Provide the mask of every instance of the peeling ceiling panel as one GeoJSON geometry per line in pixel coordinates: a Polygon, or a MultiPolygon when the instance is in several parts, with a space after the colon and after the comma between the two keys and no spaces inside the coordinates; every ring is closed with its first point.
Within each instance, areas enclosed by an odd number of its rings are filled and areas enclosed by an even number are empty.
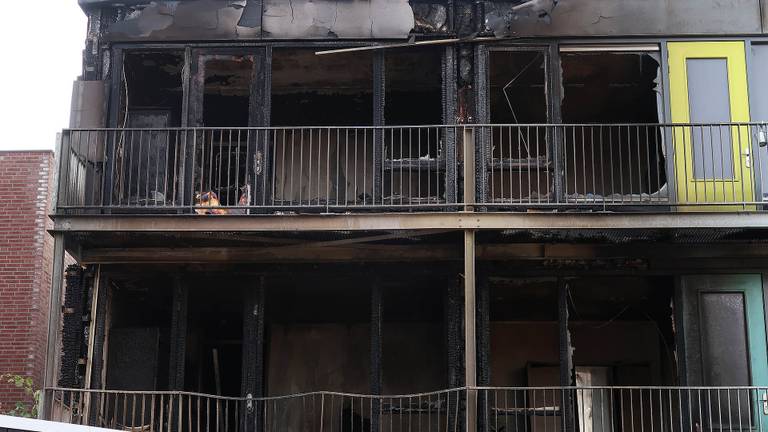
{"type": "Polygon", "coordinates": [[[178,0],[176,1],[149,1],[129,7],[125,20],[113,24],[107,29],[106,38],[113,41],[128,40],[210,40],[259,38],[261,34],[260,22],[261,0],[178,0]]]}
{"type": "Polygon", "coordinates": [[[415,25],[414,14],[408,0],[264,0],[263,29],[266,37],[280,38],[407,38],[415,25]]]}
{"type": "MultiPolygon", "coordinates": [[[[124,20],[111,25],[106,32],[106,39],[110,41],[228,40],[269,38],[284,39],[335,39],[339,38],[356,39],[370,38],[383,39],[405,39],[416,26],[414,12],[407,0],[176,0],[158,1],[144,0],[125,3],[126,15],[124,20]]],[[[437,32],[446,28],[446,8],[427,11],[425,19],[437,32]]],[[[101,0],[81,0],[81,5],[95,6],[101,0]]]]}

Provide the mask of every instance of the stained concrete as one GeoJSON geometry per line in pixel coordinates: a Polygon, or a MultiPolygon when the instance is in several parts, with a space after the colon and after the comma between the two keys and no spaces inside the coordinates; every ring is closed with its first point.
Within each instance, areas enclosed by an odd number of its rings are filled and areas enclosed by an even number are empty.
{"type": "Polygon", "coordinates": [[[562,0],[548,12],[546,21],[541,20],[541,7],[515,11],[516,2],[486,2],[486,26],[498,36],[621,36],[633,35],[740,34],[761,33],[760,0],[631,0],[627,1],[605,0],[562,0]]]}

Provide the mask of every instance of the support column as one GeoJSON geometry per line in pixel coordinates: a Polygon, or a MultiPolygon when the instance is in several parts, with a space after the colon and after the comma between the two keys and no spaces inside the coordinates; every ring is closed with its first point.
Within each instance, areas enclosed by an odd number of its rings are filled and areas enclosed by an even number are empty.
{"type": "Polygon", "coordinates": [[[90,304],[88,334],[88,343],[86,359],[86,367],[84,388],[89,389],[93,388],[94,362],[94,356],[97,350],[98,343],[96,339],[98,306],[102,282],[101,265],[95,265],[95,275],[92,290],[90,294],[90,304]]]}
{"type": "MultiPolygon", "coordinates": [[[[253,163],[253,171],[252,178],[248,180],[252,186],[253,196],[249,205],[264,206],[271,201],[272,181],[268,173],[271,173],[272,151],[271,133],[267,131],[255,131],[248,135],[249,143],[248,163],[253,163]]],[[[249,127],[265,127],[270,125],[271,95],[271,47],[262,47],[254,50],[254,65],[252,77],[249,120],[249,127]]]]}
{"type": "Polygon", "coordinates": [[[188,290],[182,285],[181,280],[177,278],[174,282],[173,303],[170,334],[170,346],[171,344],[169,367],[169,390],[184,390],[186,345],[188,314],[188,290]]]}
{"type": "MultiPolygon", "coordinates": [[[[565,195],[564,184],[565,167],[564,148],[564,129],[561,127],[552,127],[548,145],[548,149],[554,169],[553,183],[551,191],[554,194],[556,202],[564,202],[565,195]]],[[[548,73],[548,86],[550,94],[550,100],[557,101],[562,101],[562,85],[560,73],[548,73]]],[[[561,71],[559,46],[555,41],[549,45],[547,58],[549,62],[548,66],[550,71],[561,71]]],[[[561,103],[551,103],[548,108],[548,121],[553,124],[562,124],[561,103]]]]}
{"type": "MultiPolygon", "coordinates": [[[[63,233],[54,233],[54,246],[52,275],[50,295],[49,313],[46,360],[46,364],[44,374],[44,387],[53,387],[56,385],[59,353],[59,338],[61,319],[61,300],[64,272],[65,241],[63,233]]],[[[49,420],[52,406],[43,390],[43,399],[41,402],[40,418],[49,420]]]]}
{"type": "MultiPolygon", "coordinates": [[[[88,367],[87,366],[85,389],[103,389],[104,380],[105,348],[107,329],[107,311],[110,292],[108,279],[102,271],[101,266],[98,265],[91,302],[91,322],[89,334],[88,367]]],[[[89,425],[96,426],[99,413],[97,409],[90,409],[89,414],[89,425]]],[[[91,398],[91,408],[100,406],[99,395],[91,398]]]]}
{"type": "MultiPolygon", "coordinates": [[[[451,125],[456,124],[457,120],[457,59],[456,47],[449,45],[444,49],[442,59],[442,78],[443,86],[442,99],[443,111],[442,120],[444,125],[451,125]]],[[[445,193],[445,200],[447,204],[454,204],[458,202],[459,188],[458,158],[458,151],[457,147],[458,133],[461,129],[457,127],[447,127],[442,134],[444,141],[444,154],[447,161],[445,175],[446,188],[445,193]]]]}
{"type": "MultiPolygon", "coordinates": [[[[178,155],[178,184],[175,198],[177,206],[186,204],[185,199],[189,198],[186,192],[189,186],[187,172],[193,169],[190,158],[188,156],[190,149],[190,144],[193,140],[194,133],[187,131],[179,132],[181,138],[180,143],[177,143],[176,148],[178,155]]],[[[191,46],[184,49],[184,67],[182,73],[182,94],[187,95],[192,95],[192,67],[194,58],[191,46]]],[[[190,110],[191,96],[182,98],[181,128],[189,127],[189,123],[192,116],[190,110]]],[[[185,212],[180,209],[179,213],[185,212]]]]}
{"type": "MultiPolygon", "coordinates": [[[[370,341],[371,345],[370,358],[371,365],[370,390],[372,395],[381,395],[383,384],[383,369],[382,365],[383,333],[382,296],[381,285],[379,281],[375,280],[371,287],[371,306],[370,341]]],[[[375,398],[372,402],[370,423],[371,427],[371,432],[379,432],[380,428],[380,410],[381,400],[375,398]]]]}
{"type": "MultiPolygon", "coordinates": [[[[464,314],[462,293],[463,283],[463,277],[461,281],[451,284],[446,291],[444,317],[446,336],[447,372],[447,388],[458,388],[465,386],[464,355],[464,337],[462,333],[464,314]]],[[[458,399],[459,394],[448,394],[447,407],[448,411],[447,430],[455,431],[464,428],[456,423],[463,424],[462,401],[458,399]]]]}
{"type": "MultiPolygon", "coordinates": [[[[254,288],[248,287],[244,290],[243,343],[242,378],[242,395],[247,398],[259,398],[264,396],[264,343],[265,313],[265,277],[260,275],[254,288]]],[[[263,427],[263,422],[261,416],[263,409],[256,402],[248,401],[244,418],[243,430],[247,432],[260,431],[263,427]]]]}
{"type": "MultiPolygon", "coordinates": [[[[376,50],[373,55],[373,126],[383,126],[385,123],[385,117],[384,112],[386,92],[386,85],[385,54],[383,50],[376,50]]],[[[373,193],[371,198],[374,204],[383,204],[384,193],[384,189],[383,163],[386,156],[384,153],[384,129],[374,129],[373,142],[373,193]]]]}
{"type": "MultiPolygon", "coordinates": [[[[569,328],[568,295],[568,283],[563,279],[559,277],[557,281],[558,289],[559,331],[559,356],[560,372],[559,383],[561,387],[568,387],[573,385],[572,372],[573,374],[573,366],[571,340],[569,328]]],[[[574,432],[574,424],[573,399],[574,396],[570,390],[565,390],[561,392],[562,398],[562,431],[567,432],[574,432]]]]}
{"type": "Polygon", "coordinates": [[[465,332],[464,336],[465,354],[465,384],[468,389],[466,399],[466,432],[474,432],[477,428],[477,391],[470,388],[477,386],[477,371],[476,364],[477,360],[476,337],[476,319],[475,254],[475,230],[465,230],[464,281],[464,318],[465,332]]]}

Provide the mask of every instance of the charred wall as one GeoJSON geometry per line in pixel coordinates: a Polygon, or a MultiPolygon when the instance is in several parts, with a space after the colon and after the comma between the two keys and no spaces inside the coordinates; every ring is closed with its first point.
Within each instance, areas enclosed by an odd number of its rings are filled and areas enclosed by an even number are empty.
{"type": "Polygon", "coordinates": [[[768,30],[760,21],[761,4],[759,0],[730,0],[726,1],[710,0],[655,0],[645,1],[635,0],[623,1],[601,0],[576,1],[572,0],[532,0],[522,4],[500,1],[486,3],[486,26],[497,36],[525,37],[538,36],[548,37],[579,36],[661,35],[746,34],[762,33],[768,30]]]}
{"type": "Polygon", "coordinates": [[[160,1],[143,0],[119,3],[107,0],[79,0],[84,8],[105,7],[117,15],[117,21],[105,27],[106,39],[113,41],[150,41],[289,39],[405,39],[411,34],[444,34],[453,33],[471,35],[484,29],[475,25],[477,14],[483,14],[485,30],[499,37],[530,37],[648,35],[759,34],[768,30],[761,17],[767,7],[758,0],[670,0],[630,1],[592,0],[586,1],[564,0],[526,0],[492,1],[476,3],[448,0],[348,0],[342,1],[218,0],[160,1]]]}

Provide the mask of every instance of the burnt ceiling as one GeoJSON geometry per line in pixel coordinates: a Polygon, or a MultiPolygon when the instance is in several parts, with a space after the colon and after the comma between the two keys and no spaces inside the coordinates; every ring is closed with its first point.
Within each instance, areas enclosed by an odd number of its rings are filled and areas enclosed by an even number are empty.
{"type": "Polygon", "coordinates": [[[105,36],[111,41],[185,41],[283,39],[406,39],[413,34],[474,36],[480,34],[499,37],[647,35],[694,34],[754,34],[768,31],[761,19],[761,0],[656,0],[621,2],[613,0],[503,0],[474,2],[467,0],[178,0],[78,0],[85,10],[103,7],[116,11],[117,21],[107,27],[105,36]]]}

